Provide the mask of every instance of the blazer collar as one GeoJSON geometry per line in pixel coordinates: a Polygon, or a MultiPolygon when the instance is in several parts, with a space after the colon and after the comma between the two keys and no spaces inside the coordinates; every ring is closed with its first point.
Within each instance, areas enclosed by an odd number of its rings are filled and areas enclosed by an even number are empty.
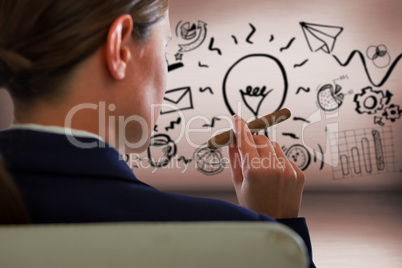
{"type": "Polygon", "coordinates": [[[12,172],[55,174],[59,174],[95,177],[107,177],[126,180],[133,180],[139,182],[134,175],[132,171],[122,159],[117,151],[107,143],[93,137],[84,137],[68,136],[61,134],[51,133],[26,129],[10,129],[0,133],[0,153],[2,154],[8,169],[12,172]]]}

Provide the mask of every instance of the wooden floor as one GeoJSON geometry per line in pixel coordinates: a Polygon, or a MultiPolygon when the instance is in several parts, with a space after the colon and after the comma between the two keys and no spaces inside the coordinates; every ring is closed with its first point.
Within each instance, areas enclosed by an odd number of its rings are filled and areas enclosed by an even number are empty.
{"type": "MultiPolygon", "coordinates": [[[[381,268],[402,267],[402,192],[386,193],[346,193],[306,192],[303,197],[301,216],[306,217],[310,231],[313,247],[314,261],[318,267],[338,268],[343,267],[371,267],[381,268]]],[[[214,198],[237,203],[235,195],[231,192],[193,192],[187,194],[214,198]]]]}

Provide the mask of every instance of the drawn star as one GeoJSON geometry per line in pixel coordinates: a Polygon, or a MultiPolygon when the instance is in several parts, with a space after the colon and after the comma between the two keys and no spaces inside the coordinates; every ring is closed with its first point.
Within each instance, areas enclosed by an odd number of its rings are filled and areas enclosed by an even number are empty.
{"type": "Polygon", "coordinates": [[[183,54],[182,53],[179,53],[175,54],[176,61],[182,61],[183,54]]]}

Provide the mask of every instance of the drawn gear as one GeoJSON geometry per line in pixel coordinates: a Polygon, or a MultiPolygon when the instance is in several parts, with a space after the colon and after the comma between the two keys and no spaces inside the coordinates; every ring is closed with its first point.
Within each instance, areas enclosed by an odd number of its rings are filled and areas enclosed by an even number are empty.
{"type": "Polygon", "coordinates": [[[387,120],[390,120],[391,122],[395,122],[395,120],[400,118],[402,113],[402,110],[401,110],[399,105],[397,105],[391,104],[390,106],[386,108],[383,114],[387,120]]]}
{"type": "Polygon", "coordinates": [[[359,94],[355,95],[354,100],[357,104],[356,111],[361,114],[365,113],[372,114],[376,113],[377,111],[382,109],[384,105],[385,98],[384,97],[384,93],[381,91],[374,91],[371,87],[367,87],[363,89],[361,94],[359,94]],[[366,103],[371,100],[371,104],[366,103]]]}

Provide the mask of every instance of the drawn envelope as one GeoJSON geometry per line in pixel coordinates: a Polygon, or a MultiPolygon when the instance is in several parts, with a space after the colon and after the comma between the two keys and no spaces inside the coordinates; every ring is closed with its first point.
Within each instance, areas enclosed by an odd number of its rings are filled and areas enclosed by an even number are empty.
{"type": "Polygon", "coordinates": [[[309,23],[301,22],[300,24],[303,30],[306,39],[311,50],[311,51],[316,52],[319,50],[321,50],[329,54],[331,53],[334,48],[335,43],[337,38],[341,33],[344,29],[342,27],[323,25],[309,23]]]}
{"type": "Polygon", "coordinates": [[[174,112],[186,110],[193,109],[193,103],[191,91],[190,87],[184,87],[182,88],[173,89],[165,91],[164,101],[162,105],[160,114],[166,114],[174,112]]]}

